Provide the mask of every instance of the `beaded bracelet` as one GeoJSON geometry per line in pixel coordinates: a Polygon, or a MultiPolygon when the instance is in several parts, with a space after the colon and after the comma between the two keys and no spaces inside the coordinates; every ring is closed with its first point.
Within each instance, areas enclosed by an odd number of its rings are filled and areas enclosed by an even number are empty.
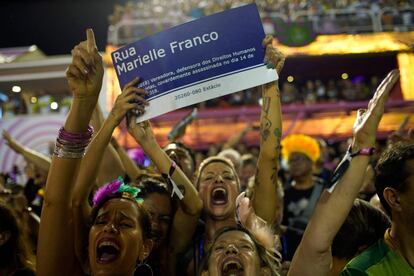
{"type": "Polygon", "coordinates": [[[82,133],[67,132],[63,127],[60,128],[58,137],[63,140],[71,141],[75,141],[74,140],[80,141],[92,138],[93,132],[94,130],[92,126],[88,126],[88,128],[86,132],[82,133]]]}
{"type": "Polygon", "coordinates": [[[56,142],[54,151],[54,155],[60,158],[71,158],[69,159],[81,158],[84,156],[86,148],[91,140],[93,132],[93,127],[89,125],[87,131],[84,133],[78,133],[70,132],[66,131],[63,127],[60,128],[58,136],[56,142]]]}

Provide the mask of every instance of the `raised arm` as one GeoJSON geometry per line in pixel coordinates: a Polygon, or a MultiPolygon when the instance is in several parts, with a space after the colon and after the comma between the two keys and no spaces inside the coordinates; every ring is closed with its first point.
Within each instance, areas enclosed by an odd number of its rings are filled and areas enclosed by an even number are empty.
{"type": "MultiPolygon", "coordinates": [[[[110,143],[105,149],[101,164],[99,168],[99,172],[97,176],[97,181],[98,185],[101,185],[110,181],[111,181],[119,176],[124,174],[125,169],[117,152],[110,143]]],[[[92,116],[91,120],[91,124],[96,131],[100,130],[105,120],[101,109],[99,104],[97,104],[92,116]]]]}
{"type": "MultiPolygon", "coordinates": [[[[75,258],[73,232],[71,214],[71,207],[73,187],[77,172],[77,168],[81,160],[82,155],[71,152],[70,148],[63,147],[64,151],[57,152],[53,157],[46,185],[39,235],[37,254],[37,275],[75,275],[79,273],[79,265],[75,258]]],[[[64,126],[65,140],[71,140],[73,147],[74,136],[77,142],[88,135],[88,124],[97,101],[101,87],[103,74],[102,60],[96,47],[93,31],[88,28],[86,41],[82,42],[72,50],[72,62],[66,73],[69,86],[73,94],[73,102],[64,126]]]]}
{"type": "Polygon", "coordinates": [[[119,145],[115,138],[112,137],[111,142],[112,147],[115,149],[125,169],[126,173],[129,177],[129,178],[133,180],[138,178],[143,172],[128,155],[124,148],[120,146],[119,145]]]}
{"type": "Polygon", "coordinates": [[[102,126],[105,120],[102,110],[99,104],[97,104],[93,112],[90,123],[93,127],[93,128],[97,130],[101,129],[102,126]]]}
{"type": "Polygon", "coordinates": [[[240,143],[240,142],[247,133],[252,130],[252,126],[249,124],[239,132],[234,135],[228,139],[226,143],[223,145],[222,149],[234,148],[236,145],[240,143]]]}
{"type": "Polygon", "coordinates": [[[3,138],[7,141],[7,145],[17,153],[22,155],[27,162],[32,163],[38,168],[42,170],[47,173],[49,170],[51,162],[51,158],[41,153],[24,146],[17,141],[5,130],[3,130],[3,138]]]}
{"type": "MultiPolygon", "coordinates": [[[[344,222],[361,187],[366,169],[369,162],[369,156],[357,154],[351,160],[349,166],[345,173],[338,182],[332,193],[325,191],[321,197],[308,224],[301,242],[295,254],[290,267],[289,275],[328,275],[332,260],[331,249],[331,245],[335,236],[344,222]]],[[[397,70],[392,70],[382,82],[377,89],[366,111],[362,110],[358,111],[357,118],[354,125],[354,134],[351,152],[355,153],[364,148],[370,148],[375,146],[376,136],[376,132],[384,110],[384,106],[389,93],[394,85],[398,81],[399,73],[397,70]]]]}
{"type": "MultiPolygon", "coordinates": [[[[145,152],[156,166],[161,174],[168,175],[173,164],[173,162],[170,158],[161,148],[158,144],[153,133],[152,128],[149,121],[144,122],[139,124],[135,123],[135,117],[131,117],[128,126],[129,133],[132,135],[141,146],[145,152]]],[[[183,198],[179,201],[183,211],[189,215],[199,215],[202,208],[202,203],[194,186],[178,166],[177,165],[171,176],[173,181],[182,192],[183,198]]]]}
{"type": "MultiPolygon", "coordinates": [[[[202,210],[202,203],[195,188],[191,182],[177,165],[171,177],[173,182],[176,183],[177,187],[170,187],[173,189],[178,188],[182,192],[183,198],[179,200],[179,206],[174,216],[169,241],[169,266],[171,275],[175,275],[175,268],[178,254],[185,250],[191,242],[193,235],[197,226],[197,222],[202,210]]],[[[145,152],[156,166],[160,173],[168,175],[173,162],[167,154],[161,149],[156,140],[149,121],[138,124],[135,123],[135,118],[131,118],[129,124],[129,132],[137,141],[142,147],[145,152]]]]}
{"type": "MultiPolygon", "coordinates": [[[[257,165],[257,169],[255,179],[255,184],[252,202],[253,207],[257,215],[272,225],[276,217],[277,199],[277,181],[279,166],[280,143],[282,130],[282,121],[281,106],[279,90],[277,81],[262,86],[262,95],[263,101],[260,122],[260,151],[257,165]]],[[[269,66],[273,66],[279,74],[283,67],[285,58],[282,53],[272,46],[272,37],[268,36],[264,39],[263,43],[266,48],[266,56],[269,66]]]]}
{"type": "Polygon", "coordinates": [[[73,210],[75,222],[76,254],[80,260],[85,260],[82,255],[87,235],[87,220],[91,208],[88,203],[88,198],[95,184],[95,180],[101,171],[100,168],[106,149],[110,142],[114,130],[122,120],[127,112],[133,109],[139,110],[143,112],[145,101],[143,97],[145,91],[134,86],[138,83],[138,79],[127,84],[123,90],[122,94],[119,95],[108,117],[104,122],[101,128],[92,141],[89,146],[86,154],[81,163],[76,183],[73,199],[73,210]]]}

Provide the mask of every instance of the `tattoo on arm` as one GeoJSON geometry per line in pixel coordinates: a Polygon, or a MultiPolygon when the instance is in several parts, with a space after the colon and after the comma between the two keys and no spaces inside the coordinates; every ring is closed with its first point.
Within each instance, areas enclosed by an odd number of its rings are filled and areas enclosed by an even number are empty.
{"type": "Polygon", "coordinates": [[[272,170],[271,180],[274,185],[276,185],[277,184],[279,167],[279,157],[281,146],[280,148],[281,132],[279,128],[275,128],[274,133],[274,134],[276,137],[276,146],[275,150],[276,152],[276,156],[274,160],[273,161],[274,166],[272,170]]]}
{"type": "Polygon", "coordinates": [[[272,100],[268,97],[263,97],[263,105],[262,109],[264,113],[263,116],[261,124],[261,135],[263,140],[266,141],[268,137],[270,134],[270,129],[272,125],[272,123],[269,119],[268,117],[270,106],[270,100],[272,100]]]}
{"type": "Polygon", "coordinates": [[[280,129],[279,128],[275,128],[274,133],[275,136],[279,139],[280,139],[282,134],[280,129]]]}

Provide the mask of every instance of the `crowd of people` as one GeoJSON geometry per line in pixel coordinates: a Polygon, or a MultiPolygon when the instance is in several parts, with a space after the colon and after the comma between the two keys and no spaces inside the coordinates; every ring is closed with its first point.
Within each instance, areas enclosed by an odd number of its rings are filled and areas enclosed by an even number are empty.
{"type": "MultiPolygon", "coordinates": [[[[292,134],[282,138],[282,98],[277,81],[259,87],[262,97],[260,124],[260,145],[256,152],[243,148],[239,142],[245,131],[229,139],[228,143],[210,150],[206,159],[177,140],[163,148],[156,141],[150,122],[136,123],[136,118],[142,115],[149,104],[145,99],[146,91],[137,87],[139,77],[125,85],[108,116],[105,120],[97,103],[103,80],[103,64],[95,43],[93,30],[87,29],[87,39],[74,47],[66,77],[74,98],[64,125],[60,128],[52,156],[46,156],[20,144],[4,130],[3,137],[9,146],[27,161],[25,173],[29,180],[22,188],[17,185],[19,173],[17,169],[0,178],[0,275],[283,275],[414,275],[414,213],[413,208],[414,132],[404,130],[409,118],[390,136],[381,153],[376,140],[376,133],[390,92],[399,79],[399,70],[392,70],[376,88],[366,109],[358,111],[351,140],[343,143],[337,148],[345,157],[341,160],[332,160],[332,152],[323,140],[300,134],[292,134]],[[123,119],[127,121],[128,131],[151,161],[151,166],[138,166],[111,136],[123,119]]],[[[284,55],[271,45],[272,37],[266,37],[263,42],[269,67],[281,73],[284,63],[284,55]]]]}
{"type": "Polygon", "coordinates": [[[285,82],[281,85],[282,93],[282,103],[297,103],[312,104],[320,102],[331,102],[346,101],[350,102],[357,101],[366,101],[370,99],[374,90],[379,85],[379,77],[374,76],[367,80],[362,76],[358,76],[353,79],[343,79],[339,81],[331,80],[324,82],[320,80],[314,80],[316,81],[308,80],[304,85],[297,86],[293,83],[285,82]]]}
{"type": "MultiPolygon", "coordinates": [[[[378,85],[380,80],[376,75],[370,78],[366,78],[362,76],[358,76],[351,79],[342,79],[336,81],[332,79],[327,81],[315,80],[308,80],[305,82],[297,82],[285,80],[280,80],[281,94],[281,100],[283,104],[302,104],[309,105],[321,103],[337,103],[343,101],[347,102],[364,101],[368,101],[372,96],[373,91],[378,85]]],[[[256,105],[260,100],[260,92],[259,94],[256,87],[248,90],[232,94],[221,98],[208,101],[199,105],[199,107],[216,107],[243,106],[256,105]]],[[[291,75],[288,77],[294,79],[291,75]]]]}
{"type": "MultiPolygon", "coordinates": [[[[330,80],[324,81],[318,80],[308,80],[305,82],[290,82],[287,80],[280,80],[281,94],[281,100],[283,104],[303,104],[310,105],[320,103],[336,103],[342,101],[350,102],[361,101],[366,101],[370,99],[375,88],[379,84],[379,79],[376,75],[370,78],[361,76],[357,76],[352,79],[330,80]]],[[[10,118],[17,115],[28,114],[49,114],[54,113],[67,114],[71,103],[71,97],[66,96],[62,97],[58,100],[47,95],[36,98],[36,102],[27,101],[27,96],[23,94],[17,95],[12,99],[2,104],[3,118],[10,118]],[[57,103],[56,110],[51,107],[52,101],[57,103]]],[[[214,99],[198,104],[198,108],[224,107],[251,106],[256,106],[261,100],[261,95],[256,87],[247,90],[228,95],[220,98],[214,99]]]]}
{"type": "Polygon", "coordinates": [[[173,2],[165,0],[153,1],[129,2],[123,6],[118,4],[114,6],[114,12],[109,18],[110,24],[114,25],[121,22],[127,22],[130,20],[146,18],[178,17],[183,16],[191,18],[198,18],[202,16],[212,14],[227,9],[249,3],[255,2],[262,12],[278,12],[286,15],[290,17],[298,12],[306,11],[308,12],[322,14],[330,10],[344,9],[350,11],[356,11],[359,9],[365,9],[377,12],[383,8],[412,8],[414,4],[412,0],[389,1],[391,0],[342,0],[338,1],[318,0],[297,0],[293,1],[281,0],[258,0],[256,1],[246,0],[201,1],[203,0],[173,2]]]}
{"type": "Polygon", "coordinates": [[[313,32],[320,34],[347,33],[358,33],[388,31],[408,31],[414,29],[414,2],[409,0],[394,1],[380,0],[347,0],[337,1],[315,0],[298,0],[294,1],[278,0],[265,0],[255,1],[247,0],[203,1],[161,1],[141,1],[137,3],[129,2],[124,5],[115,4],[113,14],[109,16],[108,43],[116,45],[121,45],[160,31],[166,28],[227,9],[253,2],[257,4],[262,17],[267,23],[272,25],[269,30],[273,30],[275,26],[283,29],[285,25],[291,22],[307,22],[312,23],[313,32]]]}
{"type": "MultiPolygon", "coordinates": [[[[383,0],[347,0],[337,1],[315,0],[298,0],[294,1],[276,0],[255,1],[263,18],[270,19],[265,22],[273,22],[270,29],[274,30],[272,12],[285,15],[290,19],[285,22],[308,21],[313,23],[313,31],[320,34],[373,32],[374,31],[406,31],[414,29],[414,3],[410,0],[393,1],[383,0]],[[381,14],[380,20],[383,28],[375,30],[372,26],[365,30],[367,25],[372,25],[372,19],[368,14],[362,15],[350,13],[368,10],[375,14],[381,14]],[[336,16],[332,14],[331,10],[340,10],[350,12],[336,16]],[[307,11],[309,15],[302,14],[307,11]],[[302,16],[296,16],[300,12],[302,16]],[[363,28],[358,31],[358,27],[363,28]]],[[[128,2],[124,5],[115,4],[113,14],[108,17],[108,43],[117,45],[131,42],[164,29],[187,21],[252,2],[243,0],[209,1],[150,1],[128,2]],[[144,25],[133,26],[137,20],[141,20],[144,25]],[[117,24],[121,28],[114,28],[117,24]]],[[[379,76],[359,76],[354,79],[340,80],[338,75],[338,79],[323,80],[317,79],[309,79],[299,82],[290,82],[284,79],[281,83],[282,103],[302,103],[309,104],[321,102],[352,101],[367,100],[378,83],[379,76]]],[[[71,102],[71,95],[31,95],[27,92],[0,99],[0,116],[5,118],[20,114],[31,114],[35,113],[46,114],[58,112],[66,114],[71,102]]],[[[204,106],[223,106],[256,105],[260,97],[252,89],[205,103],[204,106]]]]}

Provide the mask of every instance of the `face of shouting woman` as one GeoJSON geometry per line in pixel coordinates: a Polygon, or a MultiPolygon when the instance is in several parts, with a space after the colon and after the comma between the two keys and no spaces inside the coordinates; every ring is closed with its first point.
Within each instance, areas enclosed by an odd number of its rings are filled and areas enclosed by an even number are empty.
{"type": "Polygon", "coordinates": [[[256,247],[249,235],[241,231],[232,230],[222,234],[216,240],[212,247],[212,249],[208,264],[208,272],[204,272],[202,276],[234,276],[263,275],[261,268],[259,255],[256,247]]]}
{"type": "Polygon", "coordinates": [[[133,275],[135,267],[137,262],[144,259],[148,256],[151,247],[149,242],[143,240],[143,230],[140,224],[140,212],[137,204],[129,199],[119,198],[115,198],[107,201],[100,209],[89,233],[89,259],[92,275],[133,275]]]}
{"type": "Polygon", "coordinates": [[[171,204],[171,200],[169,196],[164,194],[160,194],[155,192],[147,195],[142,206],[146,209],[150,216],[152,233],[151,236],[154,243],[153,246],[153,250],[159,249],[161,245],[165,244],[168,239],[168,236],[172,221],[173,213],[171,204]]]}
{"type": "Polygon", "coordinates": [[[230,216],[234,216],[236,198],[239,193],[239,184],[237,180],[237,176],[232,168],[224,162],[211,162],[204,167],[200,174],[199,189],[199,194],[203,202],[204,210],[209,216],[217,220],[225,219],[230,216]]]}

